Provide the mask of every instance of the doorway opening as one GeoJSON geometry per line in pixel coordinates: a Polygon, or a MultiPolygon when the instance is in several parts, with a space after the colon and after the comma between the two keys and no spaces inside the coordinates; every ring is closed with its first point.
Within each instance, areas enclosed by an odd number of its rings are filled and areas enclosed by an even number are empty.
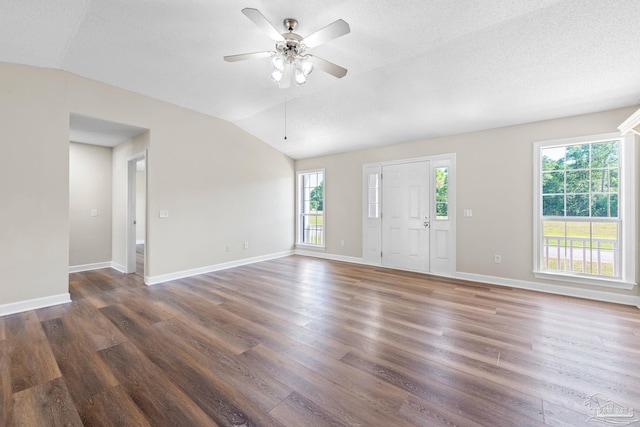
{"type": "Polygon", "coordinates": [[[126,243],[126,274],[136,274],[144,279],[145,275],[145,265],[147,241],[146,230],[146,180],[147,169],[146,152],[145,151],[129,158],[127,172],[127,212],[126,243]]]}
{"type": "MultiPolygon", "coordinates": [[[[146,150],[149,145],[149,129],[74,113],[70,113],[69,119],[70,163],[70,232],[69,241],[70,261],[69,272],[83,271],[110,267],[122,272],[135,272],[135,264],[131,271],[127,271],[126,253],[127,235],[127,199],[128,161],[133,152],[145,152],[140,158],[146,160],[146,150]]],[[[143,209],[146,205],[146,197],[139,207],[143,209]]],[[[149,239],[145,236],[145,242],[149,239]]]]}

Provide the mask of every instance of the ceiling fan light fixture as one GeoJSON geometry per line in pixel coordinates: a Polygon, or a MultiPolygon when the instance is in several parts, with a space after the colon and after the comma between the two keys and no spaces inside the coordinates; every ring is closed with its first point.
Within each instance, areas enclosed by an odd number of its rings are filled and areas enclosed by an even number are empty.
{"type": "Polygon", "coordinates": [[[275,69],[274,70],[271,75],[271,77],[274,81],[278,83],[281,81],[283,74],[283,72],[279,70],[275,69]]]}
{"type": "Polygon", "coordinates": [[[285,59],[279,54],[276,54],[273,58],[271,62],[272,65],[274,69],[282,73],[284,70],[285,63],[285,59]]]}
{"type": "Polygon", "coordinates": [[[304,75],[307,76],[314,70],[314,64],[310,61],[308,56],[305,56],[301,62],[301,70],[304,75]]]}
{"type": "Polygon", "coordinates": [[[302,85],[306,83],[306,78],[303,72],[298,69],[296,69],[295,73],[295,77],[297,85],[302,85]]]}

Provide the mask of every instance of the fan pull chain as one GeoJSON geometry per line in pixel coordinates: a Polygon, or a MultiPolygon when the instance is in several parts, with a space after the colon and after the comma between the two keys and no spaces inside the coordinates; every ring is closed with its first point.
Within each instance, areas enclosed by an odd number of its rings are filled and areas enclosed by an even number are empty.
{"type": "Polygon", "coordinates": [[[287,106],[287,99],[285,94],[284,105],[284,140],[287,140],[287,109],[286,104],[287,106]]]}

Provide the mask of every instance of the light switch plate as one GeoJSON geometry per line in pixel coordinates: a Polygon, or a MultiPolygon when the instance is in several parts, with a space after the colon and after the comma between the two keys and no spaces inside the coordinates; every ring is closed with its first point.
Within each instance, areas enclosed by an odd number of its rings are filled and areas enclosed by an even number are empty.
{"type": "Polygon", "coordinates": [[[470,209],[464,209],[463,214],[464,217],[472,217],[473,215],[472,210],[470,209]]]}
{"type": "Polygon", "coordinates": [[[169,216],[169,211],[167,210],[160,210],[159,213],[159,217],[162,218],[168,218],[169,216]]]}
{"type": "Polygon", "coordinates": [[[98,209],[92,209],[91,212],[91,216],[93,217],[97,217],[98,215],[98,209]]]}

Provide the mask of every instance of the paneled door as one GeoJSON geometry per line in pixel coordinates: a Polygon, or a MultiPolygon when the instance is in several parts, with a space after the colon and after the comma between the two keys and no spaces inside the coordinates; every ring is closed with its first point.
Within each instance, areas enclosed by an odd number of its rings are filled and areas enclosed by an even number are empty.
{"type": "Polygon", "coordinates": [[[429,259],[431,214],[430,199],[430,165],[428,160],[408,163],[386,165],[382,167],[382,244],[382,265],[387,267],[425,272],[429,272],[429,259]]]}

